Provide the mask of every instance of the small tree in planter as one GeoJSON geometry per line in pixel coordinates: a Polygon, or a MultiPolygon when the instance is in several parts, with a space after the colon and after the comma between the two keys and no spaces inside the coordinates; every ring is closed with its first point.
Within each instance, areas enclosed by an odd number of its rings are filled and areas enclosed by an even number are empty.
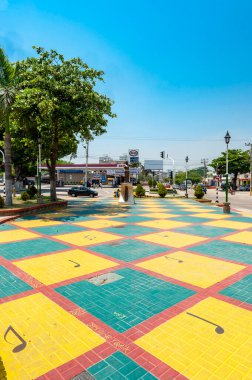
{"type": "Polygon", "coordinates": [[[148,186],[151,187],[152,187],[153,181],[151,178],[148,180],[148,186]]]}
{"type": "Polygon", "coordinates": [[[152,183],[153,188],[155,188],[157,185],[157,181],[155,180],[153,180],[152,183]]]}
{"type": "Polygon", "coordinates": [[[201,185],[197,185],[195,189],[194,194],[197,199],[202,199],[204,195],[204,191],[201,185]]]}
{"type": "Polygon", "coordinates": [[[141,184],[138,184],[136,188],[135,193],[137,197],[141,197],[145,196],[145,190],[141,184]]]}
{"type": "Polygon", "coordinates": [[[163,184],[159,183],[158,186],[158,192],[159,196],[163,198],[164,197],[166,196],[167,192],[167,190],[163,184]]]}

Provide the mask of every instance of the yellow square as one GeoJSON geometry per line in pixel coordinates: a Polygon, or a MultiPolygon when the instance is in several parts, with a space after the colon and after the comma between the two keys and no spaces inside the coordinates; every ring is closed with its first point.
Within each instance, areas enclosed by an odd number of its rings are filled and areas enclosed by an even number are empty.
{"type": "Polygon", "coordinates": [[[252,246],[252,232],[250,231],[244,231],[239,233],[238,233],[224,237],[221,239],[224,240],[231,241],[246,244],[251,244],[252,246]]]}
{"type": "Polygon", "coordinates": [[[137,236],[136,239],[142,240],[173,247],[179,248],[183,247],[208,240],[207,238],[197,236],[169,231],[164,231],[166,232],[163,232],[147,234],[143,236],[137,236]]]}
{"type": "Polygon", "coordinates": [[[121,239],[121,237],[120,236],[102,232],[95,230],[87,230],[89,231],[84,231],[53,236],[55,239],[59,240],[78,246],[85,246],[95,244],[121,239]]]}
{"type": "Polygon", "coordinates": [[[63,281],[69,279],[116,266],[118,265],[112,261],[105,259],[84,251],[78,250],[71,250],[69,251],[47,255],[31,259],[15,261],[15,265],[41,282],[47,285],[63,281]]]}
{"type": "Polygon", "coordinates": [[[21,380],[34,379],[55,368],[81,355],[103,343],[104,339],[99,336],[77,319],[42,294],[37,294],[5,303],[0,305],[0,312],[1,316],[0,325],[0,352],[7,374],[8,380],[21,380]]]}
{"type": "Polygon", "coordinates": [[[146,227],[151,227],[163,229],[171,229],[188,226],[192,223],[190,223],[163,219],[158,219],[156,220],[146,221],[135,223],[138,225],[146,227]]]}
{"type": "Polygon", "coordinates": [[[1,231],[0,234],[0,243],[6,243],[11,242],[20,241],[28,239],[32,239],[40,237],[40,236],[32,232],[20,229],[14,229],[16,230],[11,230],[1,231]]]}
{"type": "Polygon", "coordinates": [[[236,221],[230,220],[224,220],[226,221],[218,220],[220,221],[216,221],[208,222],[204,223],[204,225],[208,225],[210,226],[227,228],[240,230],[241,229],[247,229],[251,228],[251,225],[249,223],[236,221]]]}
{"type": "Polygon", "coordinates": [[[16,222],[12,222],[12,224],[20,227],[27,228],[32,228],[44,226],[51,226],[63,224],[64,223],[57,221],[53,221],[45,218],[43,219],[27,220],[16,222]]]}
{"type": "Polygon", "coordinates": [[[146,217],[156,218],[159,219],[166,219],[171,218],[178,217],[181,215],[169,214],[171,213],[157,212],[153,212],[149,213],[139,214],[139,216],[146,217]]]}
{"type": "Polygon", "coordinates": [[[209,258],[202,256],[181,251],[177,251],[177,252],[146,261],[136,265],[138,266],[152,271],[184,282],[204,288],[206,288],[245,268],[244,266],[230,263],[215,259],[209,258]]]}
{"type": "Polygon", "coordinates": [[[129,215],[128,213],[111,212],[111,213],[108,212],[107,214],[97,215],[99,214],[95,215],[94,216],[94,217],[100,219],[117,218],[122,218],[129,215]]]}
{"type": "MultiPolygon", "coordinates": [[[[211,212],[199,211],[197,209],[197,213],[200,213],[200,215],[198,214],[191,214],[190,216],[203,218],[214,219],[226,219],[231,217],[229,215],[221,214],[215,214],[211,212]]],[[[225,222],[227,221],[223,222],[223,223],[227,223],[225,222]]]]}
{"type": "Polygon", "coordinates": [[[67,217],[75,215],[76,214],[65,212],[55,211],[55,212],[40,214],[36,214],[38,217],[51,219],[65,217],[67,217]]]}
{"type": "Polygon", "coordinates": [[[73,225],[76,225],[88,228],[98,229],[101,228],[107,228],[112,227],[121,226],[125,225],[125,223],[114,220],[113,220],[95,219],[97,220],[93,220],[77,222],[73,223],[73,225]]]}
{"type": "Polygon", "coordinates": [[[135,341],[135,343],[191,380],[202,379],[211,377],[202,377],[198,371],[200,367],[206,372],[221,379],[229,379],[231,374],[235,371],[241,372],[242,376],[238,378],[251,379],[252,343],[252,312],[227,303],[213,298],[207,298],[194,306],[171,319],[135,341]]]}

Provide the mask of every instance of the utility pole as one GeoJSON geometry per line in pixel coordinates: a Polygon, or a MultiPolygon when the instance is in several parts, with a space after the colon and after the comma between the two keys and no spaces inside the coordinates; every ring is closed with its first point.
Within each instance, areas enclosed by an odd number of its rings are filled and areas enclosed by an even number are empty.
{"type": "Polygon", "coordinates": [[[204,168],[204,177],[206,181],[207,171],[207,165],[206,164],[208,163],[208,159],[203,158],[202,160],[201,158],[201,163],[203,164],[204,168]]]}
{"type": "Polygon", "coordinates": [[[245,143],[246,146],[250,146],[250,196],[252,196],[252,143],[245,143]]]}
{"type": "Polygon", "coordinates": [[[89,142],[90,141],[86,140],[86,146],[84,146],[84,148],[86,151],[85,157],[86,157],[85,171],[84,184],[86,186],[87,186],[88,170],[88,154],[89,142]]]}

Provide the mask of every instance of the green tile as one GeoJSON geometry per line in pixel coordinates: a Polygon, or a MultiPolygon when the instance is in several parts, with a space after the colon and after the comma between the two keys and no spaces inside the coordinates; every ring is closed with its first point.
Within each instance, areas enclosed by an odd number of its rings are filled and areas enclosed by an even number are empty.
{"type": "Polygon", "coordinates": [[[32,289],[32,287],[27,284],[23,281],[13,274],[8,270],[2,266],[0,266],[0,298],[1,298],[14,295],[14,294],[18,294],[32,289]]]}
{"type": "Polygon", "coordinates": [[[192,247],[188,249],[189,251],[198,252],[202,254],[225,259],[231,260],[236,262],[248,264],[252,264],[252,246],[241,244],[234,243],[223,241],[214,241],[202,244],[192,247]]]}
{"type": "Polygon", "coordinates": [[[49,236],[53,235],[69,233],[76,232],[84,230],[86,230],[86,228],[69,224],[62,224],[64,225],[58,224],[60,225],[50,226],[46,226],[33,228],[31,229],[42,234],[49,235],[49,236]]]}
{"type": "Polygon", "coordinates": [[[250,274],[239,281],[220,291],[220,294],[239,300],[243,301],[247,303],[252,304],[252,274],[250,274]]]}
{"type": "Polygon", "coordinates": [[[131,269],[125,268],[114,272],[123,277],[119,280],[99,286],[95,285],[88,281],[80,281],[54,289],[59,293],[89,312],[119,332],[123,332],[156,314],[195,294],[193,291],[181,286],[167,282],[131,269]]]}
{"type": "Polygon", "coordinates": [[[101,253],[107,256],[115,258],[124,261],[128,262],[136,260],[147,257],[170,250],[169,248],[162,246],[158,246],[158,245],[145,242],[128,239],[124,239],[122,240],[113,242],[106,244],[97,245],[89,247],[89,249],[95,252],[101,253]]]}
{"type": "Polygon", "coordinates": [[[186,233],[200,236],[209,237],[215,237],[225,235],[229,233],[231,233],[235,231],[234,229],[224,228],[215,227],[209,226],[205,226],[200,225],[196,226],[190,226],[178,228],[177,227],[176,232],[186,233]]]}
{"type": "Polygon", "coordinates": [[[44,253],[55,252],[60,250],[69,249],[69,246],[44,238],[39,238],[35,239],[10,243],[2,244],[0,246],[0,256],[10,260],[14,260],[20,258],[27,257],[44,253]]]}

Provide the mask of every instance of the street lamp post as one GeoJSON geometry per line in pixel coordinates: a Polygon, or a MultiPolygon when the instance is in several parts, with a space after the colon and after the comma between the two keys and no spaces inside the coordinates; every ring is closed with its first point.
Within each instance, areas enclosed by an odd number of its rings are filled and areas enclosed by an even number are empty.
{"type": "Polygon", "coordinates": [[[187,167],[188,161],[189,159],[187,155],[185,159],[186,165],[186,190],[185,197],[188,198],[187,183],[187,167]]]}
{"type": "Polygon", "coordinates": [[[226,148],[226,190],[226,202],[224,202],[223,212],[229,214],[230,212],[230,203],[228,201],[228,145],[230,141],[231,137],[229,134],[228,130],[224,138],[227,147],[226,148]]]}
{"type": "Polygon", "coordinates": [[[250,196],[252,196],[252,143],[245,143],[246,146],[250,146],[250,196]]]}
{"type": "Polygon", "coordinates": [[[41,138],[38,138],[38,146],[39,150],[38,165],[38,198],[42,197],[41,196],[41,138]]]}

